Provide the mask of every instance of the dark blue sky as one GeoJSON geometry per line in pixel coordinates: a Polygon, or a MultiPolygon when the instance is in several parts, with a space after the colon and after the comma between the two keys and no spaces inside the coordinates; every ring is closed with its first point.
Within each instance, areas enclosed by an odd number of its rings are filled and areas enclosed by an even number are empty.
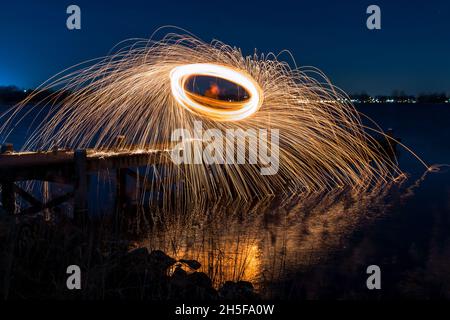
{"type": "Polygon", "coordinates": [[[256,47],[261,52],[290,50],[299,65],[311,65],[319,68],[329,76],[333,83],[350,93],[366,91],[372,94],[390,94],[395,89],[414,94],[430,91],[445,91],[450,94],[450,1],[391,0],[387,1],[326,1],[320,0],[274,1],[197,1],[191,0],[141,1],[135,0],[111,1],[12,1],[2,0],[0,11],[0,85],[14,84],[23,87],[34,87],[62,69],[82,61],[104,55],[120,40],[137,37],[149,37],[156,28],[165,25],[175,25],[189,30],[204,40],[209,41],[214,38],[242,48],[244,53],[251,54],[256,47]],[[82,30],[70,32],[66,27],[66,7],[71,4],[80,5],[82,13],[82,30]],[[382,30],[369,31],[366,27],[366,7],[372,3],[381,6],[382,30]]]}

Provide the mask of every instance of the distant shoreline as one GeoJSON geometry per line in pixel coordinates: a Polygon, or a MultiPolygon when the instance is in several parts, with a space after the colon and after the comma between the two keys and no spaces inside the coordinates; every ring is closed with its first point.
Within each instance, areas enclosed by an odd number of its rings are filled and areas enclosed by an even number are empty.
{"type": "MultiPolygon", "coordinates": [[[[408,95],[401,91],[397,94],[396,92],[392,95],[380,95],[372,96],[366,93],[355,94],[351,94],[339,101],[344,102],[350,102],[354,104],[378,104],[382,103],[403,104],[412,104],[416,103],[423,104],[450,104],[450,96],[445,93],[440,93],[436,92],[430,93],[424,93],[417,95],[408,95]]],[[[22,101],[34,93],[36,94],[29,102],[31,103],[41,101],[55,93],[56,91],[51,90],[39,91],[36,89],[22,89],[16,86],[0,86],[0,105],[14,105],[22,101]]],[[[71,92],[65,92],[63,93],[58,93],[58,98],[53,97],[53,103],[68,96],[71,92]]]]}

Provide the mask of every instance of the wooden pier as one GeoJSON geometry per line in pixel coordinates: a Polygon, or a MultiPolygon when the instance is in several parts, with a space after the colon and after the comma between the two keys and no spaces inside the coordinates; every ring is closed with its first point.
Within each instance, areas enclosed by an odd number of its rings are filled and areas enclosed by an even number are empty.
{"type": "Polygon", "coordinates": [[[124,198],[127,176],[135,178],[139,177],[132,168],[165,163],[170,160],[168,151],[156,148],[134,151],[120,149],[108,151],[100,151],[87,149],[79,150],[57,150],[42,152],[14,152],[12,145],[2,145],[0,156],[0,168],[1,202],[4,210],[9,213],[32,214],[60,205],[73,198],[75,216],[83,216],[87,211],[87,197],[89,190],[89,175],[96,174],[102,171],[116,172],[117,196],[120,200],[124,198]],[[38,181],[58,183],[72,186],[72,191],[45,202],[36,198],[30,193],[20,187],[15,183],[21,181],[38,181]],[[20,197],[30,205],[25,208],[16,209],[16,197],[20,197]]]}

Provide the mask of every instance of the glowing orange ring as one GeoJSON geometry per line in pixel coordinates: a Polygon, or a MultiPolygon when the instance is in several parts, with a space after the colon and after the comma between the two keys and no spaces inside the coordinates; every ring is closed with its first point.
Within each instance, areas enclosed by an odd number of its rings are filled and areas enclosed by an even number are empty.
{"type": "Polygon", "coordinates": [[[262,90],[253,78],[247,74],[232,68],[220,65],[205,63],[199,64],[189,64],[176,67],[171,70],[170,75],[172,95],[181,106],[194,113],[208,117],[214,120],[223,121],[232,121],[241,120],[248,117],[257,111],[262,104],[263,98],[262,90]],[[201,99],[193,99],[193,94],[186,91],[185,86],[186,80],[195,75],[216,77],[221,78],[236,84],[244,88],[249,93],[249,99],[238,102],[230,102],[205,98],[201,99]],[[216,101],[213,103],[200,103],[201,100],[216,101]]]}

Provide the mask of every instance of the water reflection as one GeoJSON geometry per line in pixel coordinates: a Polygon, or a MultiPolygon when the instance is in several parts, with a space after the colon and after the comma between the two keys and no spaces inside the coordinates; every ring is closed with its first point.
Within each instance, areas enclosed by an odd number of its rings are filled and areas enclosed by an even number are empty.
{"type": "Polygon", "coordinates": [[[384,186],[365,193],[344,191],[313,196],[294,196],[288,199],[270,198],[249,203],[236,201],[229,203],[205,203],[182,213],[155,212],[154,216],[161,220],[146,231],[136,245],[145,246],[152,250],[159,249],[178,259],[194,259],[200,262],[202,266],[200,270],[209,275],[216,287],[228,280],[236,281],[241,280],[250,281],[263,296],[270,295],[271,284],[284,280],[290,274],[326,261],[332,253],[345,247],[349,235],[382,214],[387,207],[384,200],[391,187],[384,186]]]}

